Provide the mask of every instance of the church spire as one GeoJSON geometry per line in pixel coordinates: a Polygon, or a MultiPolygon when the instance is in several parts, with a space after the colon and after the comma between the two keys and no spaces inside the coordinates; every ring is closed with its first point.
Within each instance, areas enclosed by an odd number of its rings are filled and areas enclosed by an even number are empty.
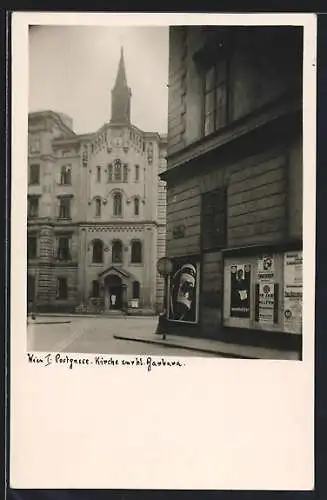
{"type": "Polygon", "coordinates": [[[125,67],[123,46],[121,48],[120,58],[114,87],[111,92],[112,93],[111,108],[111,123],[118,123],[123,124],[130,123],[130,111],[131,91],[127,84],[126,72],[125,67]]]}

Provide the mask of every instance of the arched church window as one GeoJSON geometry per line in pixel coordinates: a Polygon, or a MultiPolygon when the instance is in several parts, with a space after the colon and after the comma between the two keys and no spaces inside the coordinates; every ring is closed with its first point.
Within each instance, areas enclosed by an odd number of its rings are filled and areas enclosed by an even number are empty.
{"type": "Polygon", "coordinates": [[[138,197],[135,197],[134,200],[134,215],[139,215],[140,207],[140,201],[138,197]]]}
{"type": "Polygon", "coordinates": [[[101,167],[99,166],[97,166],[97,182],[100,183],[101,181],[101,167]]]}
{"type": "Polygon", "coordinates": [[[116,216],[121,216],[122,214],[122,197],[121,193],[116,192],[113,196],[113,214],[116,216]]]}
{"type": "Polygon", "coordinates": [[[101,199],[99,198],[98,197],[95,201],[95,216],[97,217],[101,217],[101,199]]]}
{"type": "Polygon", "coordinates": [[[132,242],[131,251],[131,262],[134,263],[141,263],[142,261],[142,244],[140,240],[135,240],[132,242]]]}
{"type": "Polygon", "coordinates": [[[112,244],[112,262],[115,263],[122,263],[123,259],[123,246],[121,241],[119,240],[115,240],[112,244]]]}
{"type": "Polygon", "coordinates": [[[113,166],[114,165],[110,164],[108,166],[108,182],[112,182],[113,178],[113,166]]]}
{"type": "Polygon", "coordinates": [[[95,240],[93,243],[93,250],[92,259],[93,263],[102,263],[103,261],[103,242],[100,240],[95,240]]]}
{"type": "Polygon", "coordinates": [[[128,164],[124,165],[123,174],[123,179],[124,183],[128,182],[128,165],[126,165],[128,164]]]}
{"type": "Polygon", "coordinates": [[[135,180],[136,182],[139,181],[140,167],[139,165],[135,165],[135,180]]]}
{"type": "Polygon", "coordinates": [[[121,163],[119,160],[115,162],[114,168],[114,180],[117,182],[121,181],[121,163]]]}
{"type": "Polygon", "coordinates": [[[140,283],[137,281],[133,281],[132,286],[132,298],[135,299],[139,299],[140,297],[140,283]]]}

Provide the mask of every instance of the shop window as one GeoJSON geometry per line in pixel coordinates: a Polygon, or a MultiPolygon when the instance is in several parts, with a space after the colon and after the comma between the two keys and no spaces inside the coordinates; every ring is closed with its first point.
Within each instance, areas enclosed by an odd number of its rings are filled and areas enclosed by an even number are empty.
{"type": "Polygon", "coordinates": [[[63,277],[59,277],[57,283],[57,298],[62,300],[66,300],[68,297],[68,285],[67,278],[63,277]]]}
{"type": "Polygon", "coordinates": [[[59,200],[59,218],[66,219],[72,218],[71,217],[71,198],[69,197],[60,197],[59,200]]]}
{"type": "Polygon", "coordinates": [[[64,261],[71,260],[70,247],[70,238],[66,236],[62,236],[58,238],[58,246],[57,259],[61,261],[64,261]]]}
{"type": "Polygon", "coordinates": [[[99,281],[95,280],[93,280],[92,283],[92,294],[91,296],[95,298],[99,298],[100,296],[100,286],[99,281]]]}
{"type": "Polygon", "coordinates": [[[115,240],[112,244],[112,262],[115,263],[122,263],[123,259],[123,246],[121,241],[119,240],[115,240]]]}
{"type": "Polygon", "coordinates": [[[134,215],[139,215],[140,209],[140,199],[137,197],[135,197],[134,200],[134,215]]]}
{"type": "Polygon", "coordinates": [[[39,197],[35,196],[29,196],[28,199],[28,217],[33,218],[34,218],[38,217],[39,213],[39,197]]]}
{"type": "Polygon", "coordinates": [[[38,164],[31,164],[29,170],[29,184],[32,185],[39,185],[40,183],[40,165],[38,164]]]}
{"type": "Polygon", "coordinates": [[[101,217],[101,199],[99,198],[98,197],[95,201],[95,216],[97,217],[101,217]]]}
{"type": "Polygon", "coordinates": [[[133,299],[139,299],[140,297],[140,283],[137,281],[133,281],[132,286],[132,293],[133,299]]]}
{"type": "Polygon", "coordinates": [[[122,197],[121,193],[117,193],[116,191],[113,196],[113,215],[116,216],[121,216],[122,214],[122,197]]]}
{"type": "Polygon", "coordinates": [[[71,185],[71,167],[70,165],[66,165],[61,167],[60,178],[60,184],[63,185],[71,185]]]}
{"type": "Polygon", "coordinates": [[[35,259],[37,256],[37,237],[35,236],[28,236],[27,248],[28,258],[29,259],[35,259]]]}
{"type": "Polygon", "coordinates": [[[134,263],[141,263],[142,261],[142,245],[141,241],[137,240],[136,240],[132,242],[131,251],[131,262],[134,263]]]}
{"type": "Polygon", "coordinates": [[[225,187],[202,195],[201,229],[201,246],[202,250],[212,250],[221,248],[226,246],[226,239],[227,195],[227,191],[225,187]]]}
{"type": "Polygon", "coordinates": [[[103,253],[104,249],[103,246],[103,242],[100,240],[95,240],[94,242],[93,240],[93,245],[92,262],[95,263],[103,263],[103,253]]]}
{"type": "Polygon", "coordinates": [[[273,249],[267,250],[263,253],[254,253],[243,257],[241,249],[234,255],[233,251],[228,251],[224,261],[224,322],[225,326],[255,329],[260,330],[289,332],[295,334],[302,334],[302,251],[295,251],[277,252],[273,249]]]}
{"type": "Polygon", "coordinates": [[[208,135],[220,129],[226,125],[228,120],[227,84],[227,62],[225,58],[222,58],[219,62],[211,66],[204,74],[204,135],[208,135]]]}

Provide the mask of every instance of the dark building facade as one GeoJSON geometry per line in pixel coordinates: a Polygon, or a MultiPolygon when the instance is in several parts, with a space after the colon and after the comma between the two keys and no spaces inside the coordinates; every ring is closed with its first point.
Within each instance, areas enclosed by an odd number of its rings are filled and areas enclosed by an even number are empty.
{"type": "Polygon", "coordinates": [[[168,332],[214,338],[233,343],[301,351],[302,335],[302,43],[303,29],[296,27],[221,27],[174,26],[170,28],[168,146],[166,171],[160,177],[167,182],[167,255],[174,264],[168,287],[167,326],[168,332]]]}

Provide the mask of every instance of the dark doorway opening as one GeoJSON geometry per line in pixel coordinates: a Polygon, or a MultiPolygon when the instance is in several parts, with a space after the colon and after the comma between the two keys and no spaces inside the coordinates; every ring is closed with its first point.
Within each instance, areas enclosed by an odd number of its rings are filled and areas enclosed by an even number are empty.
{"type": "Polygon", "coordinates": [[[122,281],[120,277],[116,275],[112,275],[107,277],[106,282],[107,292],[109,296],[109,306],[110,310],[121,310],[123,305],[121,300],[123,299],[122,294],[123,287],[122,286],[122,281]]]}

